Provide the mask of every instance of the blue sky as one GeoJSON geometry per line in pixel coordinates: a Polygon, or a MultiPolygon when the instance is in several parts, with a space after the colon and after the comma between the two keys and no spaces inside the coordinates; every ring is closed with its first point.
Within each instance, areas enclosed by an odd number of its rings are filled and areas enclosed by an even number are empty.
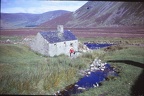
{"type": "Polygon", "coordinates": [[[1,12],[4,13],[33,13],[37,14],[46,12],[51,11],[58,10],[62,10],[73,11],[73,12],[79,8],[87,2],[88,1],[60,1],[56,0],[58,1],[50,0],[1,0],[1,12]]]}

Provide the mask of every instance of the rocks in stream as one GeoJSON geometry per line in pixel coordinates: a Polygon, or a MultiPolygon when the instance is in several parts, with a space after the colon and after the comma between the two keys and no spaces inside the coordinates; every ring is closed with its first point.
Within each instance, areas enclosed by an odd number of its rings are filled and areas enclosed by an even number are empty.
{"type": "Polygon", "coordinates": [[[66,87],[63,90],[59,91],[58,91],[54,94],[57,96],[59,95],[64,96],[70,96],[72,94],[77,94],[89,89],[90,88],[94,88],[102,85],[102,81],[106,80],[112,77],[117,76],[117,74],[113,68],[114,67],[112,67],[108,64],[107,63],[103,63],[100,59],[94,59],[94,60],[90,65],[88,69],[84,70],[80,70],[80,75],[82,75],[82,79],[81,77],[80,80],[77,80],[79,81],[66,87]]]}
{"type": "Polygon", "coordinates": [[[85,70],[80,70],[80,73],[78,73],[82,76],[86,76],[84,75],[88,76],[91,72],[96,72],[94,71],[100,70],[104,71],[105,67],[105,65],[108,63],[102,63],[100,59],[94,59],[94,61],[90,64],[89,69],[88,69],[84,71],[85,70]]]}

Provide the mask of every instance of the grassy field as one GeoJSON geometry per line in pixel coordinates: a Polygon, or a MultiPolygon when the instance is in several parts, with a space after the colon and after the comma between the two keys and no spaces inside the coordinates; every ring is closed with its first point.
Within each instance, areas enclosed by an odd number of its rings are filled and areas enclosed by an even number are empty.
{"type": "Polygon", "coordinates": [[[81,77],[77,74],[80,69],[86,69],[91,61],[92,61],[93,57],[91,56],[87,58],[87,54],[77,58],[78,59],[72,60],[68,57],[63,55],[52,58],[50,57],[45,57],[31,51],[27,46],[21,45],[5,44],[1,44],[0,47],[0,81],[1,79],[0,86],[0,94],[53,94],[57,91],[64,88],[64,87],[68,85],[74,83],[81,77]]]}
{"type": "MultiPolygon", "coordinates": [[[[111,41],[111,38],[88,38],[86,39],[80,38],[80,41],[84,42],[87,41],[103,42],[108,41],[115,42],[113,41],[121,42],[119,46],[115,46],[105,49],[107,48],[97,50],[92,53],[86,53],[79,57],[75,59],[71,59],[68,57],[64,55],[58,56],[54,58],[48,57],[43,56],[39,54],[37,54],[30,50],[27,46],[20,44],[0,44],[0,94],[29,94],[48,95],[53,94],[57,91],[65,88],[65,86],[75,83],[81,76],[78,75],[80,69],[87,69],[89,65],[92,61],[94,58],[98,58],[102,60],[104,62],[109,62],[112,66],[116,66],[120,68],[121,70],[120,77],[107,81],[106,81],[102,83],[103,85],[97,88],[95,88],[88,90],[83,93],[76,95],[85,96],[89,96],[87,95],[96,96],[142,96],[144,87],[143,89],[142,83],[144,86],[143,82],[144,70],[143,66],[144,62],[144,47],[138,46],[133,45],[136,44],[141,44],[144,40],[141,38],[130,38],[126,39],[122,38],[116,38],[111,41]]],[[[20,40],[17,36],[16,40],[20,40]]],[[[15,37],[13,38],[15,41],[15,37]]]]}
{"type": "Polygon", "coordinates": [[[90,93],[91,95],[92,96],[143,96],[144,94],[144,75],[144,52],[143,48],[135,47],[131,47],[123,46],[124,49],[114,51],[105,53],[103,60],[109,63],[113,66],[116,66],[120,68],[121,70],[120,77],[117,78],[113,80],[103,82],[103,86],[102,86],[98,88],[91,89],[79,95],[80,96],[89,96],[90,93]]]}

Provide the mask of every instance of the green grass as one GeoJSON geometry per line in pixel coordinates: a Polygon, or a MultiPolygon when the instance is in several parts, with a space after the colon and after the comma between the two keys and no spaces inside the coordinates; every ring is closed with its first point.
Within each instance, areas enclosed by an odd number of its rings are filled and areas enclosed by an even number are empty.
{"type": "Polygon", "coordinates": [[[17,63],[21,64],[25,63],[29,64],[27,63],[33,63],[33,64],[41,62],[40,60],[42,60],[45,58],[40,58],[40,56],[36,55],[34,54],[36,53],[31,52],[28,48],[18,45],[1,45],[0,48],[1,49],[0,52],[0,62],[3,63],[8,63],[13,64],[17,63]]]}
{"type": "MultiPolygon", "coordinates": [[[[46,57],[39,54],[35,53],[28,48],[27,46],[18,44],[17,45],[9,44],[0,44],[0,94],[26,94],[49,95],[53,94],[57,91],[63,89],[67,86],[76,82],[81,76],[78,75],[79,70],[88,68],[90,63],[96,58],[100,58],[103,62],[118,60],[127,60],[135,62],[142,64],[144,63],[144,54],[143,47],[135,46],[129,46],[125,45],[127,40],[130,44],[133,44],[138,43],[138,44],[142,43],[143,39],[137,38],[132,39],[114,38],[113,41],[117,41],[121,40],[123,43],[122,42],[120,46],[121,48],[120,50],[117,46],[112,48],[116,50],[108,51],[104,51],[104,49],[100,49],[95,51],[92,52],[94,53],[85,53],[81,56],[75,59],[71,59],[68,57],[64,55],[54,57],[54,58],[50,57],[46,57]]],[[[126,62],[110,62],[110,65],[119,67],[121,70],[120,77],[107,81],[106,81],[102,83],[103,85],[97,88],[93,88],[84,92],[84,93],[78,94],[76,95],[84,96],[89,96],[87,95],[95,96],[100,96],[98,95],[102,94],[105,96],[130,96],[130,95],[132,91],[132,86],[136,84],[135,83],[141,73],[142,73],[143,69],[139,67],[135,66],[132,65],[131,62],[127,64],[126,62]]],[[[79,39],[83,42],[88,41],[98,41],[102,42],[106,40],[110,42],[111,38],[102,38],[98,37],[100,38],[87,38],[85,39],[81,38],[79,39]]],[[[14,37],[10,37],[19,41],[22,38],[14,37]]],[[[5,40],[9,37],[4,37],[6,38],[5,40]]]]}
{"type": "Polygon", "coordinates": [[[9,39],[9,40],[13,41],[18,42],[23,40],[25,36],[0,36],[0,40],[4,41],[5,39],[5,41],[9,39]]]}
{"type": "Polygon", "coordinates": [[[64,55],[53,57],[55,58],[50,57],[46,57],[39,54],[35,53],[28,48],[27,46],[21,45],[5,44],[1,44],[0,47],[0,75],[1,79],[0,86],[0,94],[53,94],[57,91],[62,89],[67,85],[75,83],[80,77],[78,73],[80,69],[86,69],[89,65],[93,58],[88,56],[88,58],[84,55],[81,56],[76,59],[71,59],[68,57],[64,55]],[[86,58],[87,59],[84,59],[82,58],[86,58]]]}
{"type": "MultiPolygon", "coordinates": [[[[83,93],[82,93],[77,96],[89,96],[91,93],[91,96],[99,96],[101,94],[103,96],[143,96],[141,95],[131,95],[133,91],[133,86],[136,86],[136,80],[137,82],[138,78],[142,78],[144,77],[140,77],[140,74],[144,74],[144,73],[143,73],[144,69],[138,66],[137,64],[140,64],[144,66],[144,52],[143,47],[133,46],[134,47],[125,46],[121,45],[122,48],[124,48],[120,50],[116,50],[111,52],[107,52],[102,56],[105,56],[101,59],[106,62],[111,60],[112,61],[118,61],[116,62],[109,62],[112,66],[116,66],[120,68],[121,68],[121,70],[120,77],[118,77],[115,79],[108,81],[103,82],[102,85],[102,86],[88,90],[83,93]],[[119,62],[122,61],[124,62],[119,62]],[[134,66],[133,64],[134,61],[134,66]],[[127,62],[128,61],[130,62],[127,62]]],[[[138,82],[142,84],[144,83],[140,82],[138,82]]]]}
{"type": "Polygon", "coordinates": [[[140,37],[134,38],[128,38],[114,37],[113,38],[107,37],[96,37],[94,38],[79,38],[79,39],[82,43],[90,41],[93,41],[99,43],[107,43],[105,42],[110,43],[108,42],[113,43],[126,44],[144,44],[143,41],[144,43],[144,39],[140,37]]]}

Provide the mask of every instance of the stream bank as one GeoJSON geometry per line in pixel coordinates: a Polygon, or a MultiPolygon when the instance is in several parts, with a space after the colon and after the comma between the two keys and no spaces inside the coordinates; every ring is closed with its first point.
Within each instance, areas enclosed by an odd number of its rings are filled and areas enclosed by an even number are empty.
{"type": "Polygon", "coordinates": [[[91,63],[93,64],[90,64],[89,68],[85,70],[81,70],[79,74],[82,75],[82,78],[79,79],[78,82],[75,83],[65,87],[65,88],[60,91],[58,91],[54,94],[57,96],[59,95],[64,96],[69,96],[73,94],[77,94],[82,93],[82,92],[91,88],[93,88],[101,86],[103,81],[104,81],[108,78],[110,77],[114,77],[118,76],[118,73],[116,69],[115,71],[115,67],[114,69],[110,64],[106,63],[104,63],[99,59],[93,59],[95,60],[91,63]]]}

